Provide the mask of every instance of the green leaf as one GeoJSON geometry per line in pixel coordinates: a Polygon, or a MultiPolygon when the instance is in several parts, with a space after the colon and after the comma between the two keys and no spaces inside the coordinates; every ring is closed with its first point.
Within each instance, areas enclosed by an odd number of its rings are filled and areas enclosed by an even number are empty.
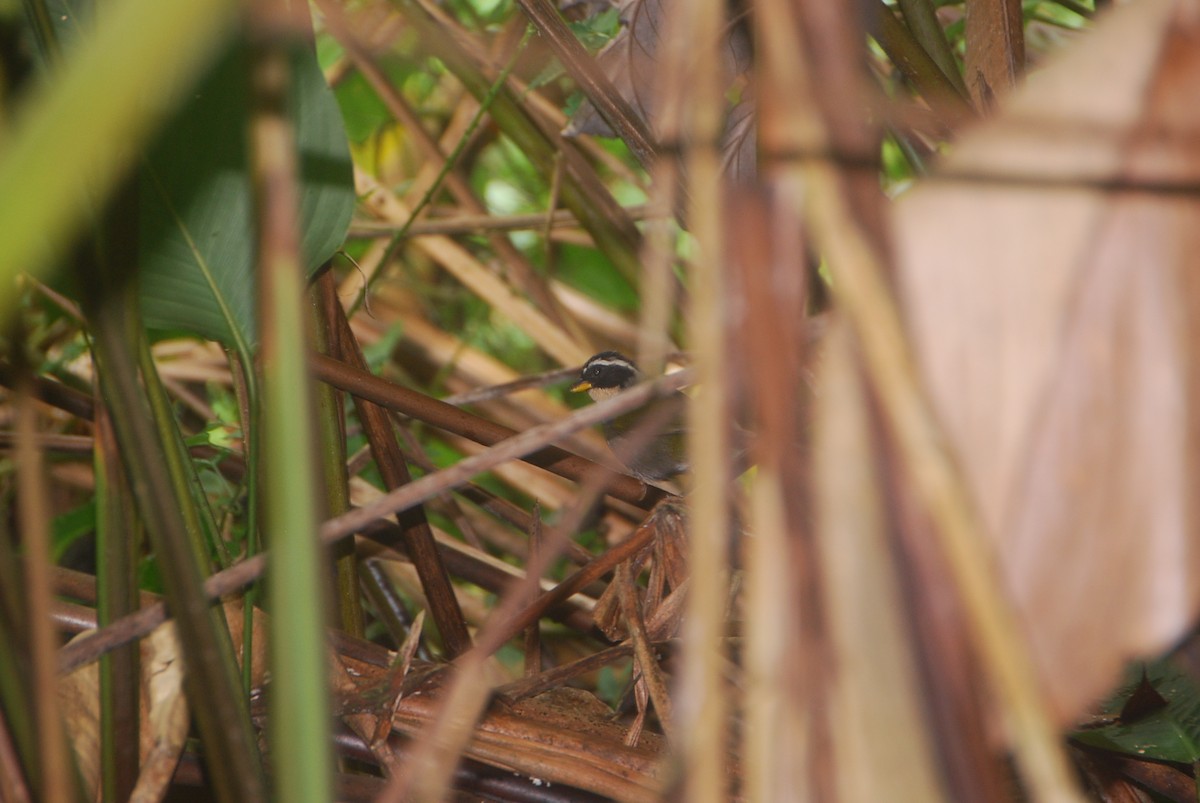
{"type": "MultiPolygon", "coordinates": [[[[1159,707],[1132,721],[1121,720],[1101,728],[1081,730],[1071,734],[1077,741],[1100,748],[1145,758],[1191,764],[1200,760],[1200,690],[1188,675],[1166,660],[1143,666],[1146,679],[1166,702],[1165,706],[1159,707]]],[[[1104,705],[1103,712],[1115,714],[1121,712],[1142,681],[1143,664],[1137,663],[1127,670],[1126,685],[1104,705]]]]}
{"type": "Polygon", "coordinates": [[[568,22],[568,26],[585,47],[594,53],[599,50],[615,37],[619,31],[621,26],[620,12],[614,6],[593,16],[578,22],[568,22]]]}
{"type": "Polygon", "coordinates": [[[637,292],[603,255],[594,249],[565,244],[561,248],[556,277],[608,307],[623,312],[636,311],[639,302],[637,292]]]}
{"type": "MultiPolygon", "coordinates": [[[[159,136],[143,165],[140,185],[142,286],[143,313],[148,327],[187,331],[235,346],[255,342],[255,259],[254,214],[246,154],[247,107],[246,46],[239,41],[228,49],[159,136]]],[[[309,48],[294,53],[291,107],[300,160],[300,213],[305,267],[310,275],[339,248],[346,234],[355,201],[351,163],[340,111],[309,48]]]]}
{"type": "Polygon", "coordinates": [[[349,137],[356,143],[364,142],[382,126],[392,120],[391,113],[367,80],[361,73],[353,72],[340,82],[335,93],[349,137]]]}
{"type": "Polygon", "coordinates": [[[66,552],[78,539],[96,531],[96,503],[94,497],[82,505],[62,514],[55,516],[52,522],[52,561],[57,564],[66,552]]]}
{"type": "MultiPolygon", "coordinates": [[[[236,14],[237,5],[229,0],[114,0],[104,3],[91,36],[83,38],[45,80],[32,87],[6,127],[0,149],[0,286],[7,288],[20,272],[48,279],[56,263],[95,215],[95,205],[109,196],[165,111],[179,98],[225,36],[236,14]]],[[[0,294],[0,320],[6,319],[20,295],[7,291],[0,294]]]]}

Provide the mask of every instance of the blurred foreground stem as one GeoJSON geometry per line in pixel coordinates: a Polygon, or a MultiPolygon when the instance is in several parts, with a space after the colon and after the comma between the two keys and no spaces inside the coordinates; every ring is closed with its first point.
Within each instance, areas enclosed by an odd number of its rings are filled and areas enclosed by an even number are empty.
{"type": "Polygon", "coordinates": [[[261,338],[263,479],[265,530],[271,548],[269,592],[272,612],[270,732],[277,800],[320,803],[332,799],[332,762],[324,632],[322,554],[318,544],[317,481],[313,399],[306,363],[308,340],[305,324],[304,273],[301,269],[295,134],[286,110],[290,84],[289,49],[305,45],[307,6],[289,7],[287,0],[263,0],[248,4],[246,19],[251,48],[250,67],[252,114],[249,133],[251,177],[254,195],[259,256],[259,309],[261,338]]]}

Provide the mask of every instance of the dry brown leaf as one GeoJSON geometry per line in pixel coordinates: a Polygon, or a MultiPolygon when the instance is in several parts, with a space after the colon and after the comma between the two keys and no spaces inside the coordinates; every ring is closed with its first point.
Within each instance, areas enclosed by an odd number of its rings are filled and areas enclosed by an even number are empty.
{"type": "MultiPolygon", "coordinates": [[[[186,741],[190,717],[183,687],[184,663],[172,620],[158,627],[139,643],[141,670],[139,748],[141,770],[130,800],[142,803],[161,800],[166,793],[186,741]]],[[[94,797],[100,781],[100,723],[99,664],[94,662],[81,667],[60,679],[59,699],[82,778],[90,796],[94,797]]],[[[253,651],[251,657],[251,679],[255,688],[261,687],[265,679],[267,660],[265,633],[265,615],[255,609],[253,651]]],[[[224,608],[236,654],[242,653],[243,609],[240,599],[225,604],[224,608]]],[[[78,634],[77,639],[87,638],[92,631],[78,634]]]]}
{"type": "MultiPolygon", "coordinates": [[[[664,20],[664,0],[622,0],[618,5],[623,28],[597,55],[597,60],[618,93],[647,123],[653,124],[658,106],[654,96],[657,72],[659,68],[658,47],[664,20]]],[[[612,137],[617,135],[591,104],[585,101],[573,117],[564,133],[569,136],[584,134],[612,137]]]]}
{"type": "MultiPolygon", "coordinates": [[[[662,134],[661,121],[663,106],[660,100],[663,66],[660,46],[666,33],[669,0],[622,0],[617,4],[623,28],[597,55],[597,60],[616,91],[658,136],[662,134]]],[[[722,139],[722,159],[729,176],[735,180],[750,180],[757,172],[754,104],[748,93],[730,112],[722,139]]],[[[725,83],[731,85],[750,70],[751,59],[750,39],[744,27],[729,21],[721,45],[722,65],[725,83]]],[[[612,137],[616,134],[591,103],[585,100],[564,131],[565,136],[584,134],[612,137]]]]}
{"type": "Polygon", "coordinates": [[[139,803],[151,803],[161,800],[165,795],[187,738],[190,716],[183,687],[184,673],[182,655],[172,621],[157,628],[141,643],[143,674],[142,696],[145,715],[141,770],[130,800],[139,803]]]}
{"type": "Polygon", "coordinates": [[[972,97],[978,107],[988,109],[994,104],[997,96],[1005,94],[1014,86],[1024,70],[1025,54],[1022,0],[965,0],[965,79],[972,97]]]}
{"type": "MultiPolygon", "coordinates": [[[[186,740],[189,718],[186,699],[182,691],[183,665],[176,639],[174,622],[167,621],[140,642],[140,659],[142,670],[140,740],[139,750],[141,769],[132,799],[140,802],[160,800],[165,793],[186,740]]],[[[101,757],[99,667],[98,663],[90,663],[66,675],[59,682],[59,699],[82,778],[91,798],[99,786],[101,757]]],[[[86,638],[89,633],[83,633],[75,638],[86,638]]]]}
{"type": "MultiPolygon", "coordinates": [[[[547,783],[563,783],[625,801],[660,801],[660,764],[665,754],[662,736],[644,731],[636,747],[624,745],[625,727],[613,720],[610,709],[588,692],[569,688],[558,688],[511,706],[492,705],[477,727],[466,755],[479,761],[525,774],[547,783]]],[[[399,732],[415,733],[439,708],[441,690],[428,687],[401,699],[394,724],[399,732]]]]}
{"type": "MultiPolygon", "coordinates": [[[[91,662],[61,678],[58,687],[58,701],[65,720],[65,729],[69,736],[75,753],[77,766],[90,798],[94,799],[99,784],[101,753],[99,722],[99,665],[91,662]]],[[[76,636],[74,640],[88,637],[86,632],[76,636]]]]}
{"type": "MultiPolygon", "coordinates": [[[[630,559],[630,571],[636,577],[650,561],[651,568],[642,605],[648,632],[652,641],[664,640],[673,636],[678,632],[682,616],[682,595],[677,594],[687,583],[686,515],[674,501],[665,501],[658,504],[645,523],[654,528],[654,536],[650,543],[630,559]]],[[[613,641],[621,641],[629,636],[620,601],[619,591],[615,583],[609,585],[595,604],[593,616],[597,628],[613,641]]]]}
{"type": "Polygon", "coordinates": [[[1200,599],[1197,507],[1189,501],[1197,482],[1197,391],[1200,387],[1200,278],[1193,265],[1200,248],[1200,200],[1177,189],[1196,186],[1200,175],[1200,106],[1194,101],[1200,75],[1200,4],[1193,0],[1150,0],[1119,9],[1014,96],[995,120],[964,138],[936,175],[895,206],[900,288],[926,382],[963,465],[993,539],[1000,568],[1026,628],[1044,689],[1058,722],[1067,724],[1108,689],[1126,658],[1163,649],[1193,623],[1200,599]]]}

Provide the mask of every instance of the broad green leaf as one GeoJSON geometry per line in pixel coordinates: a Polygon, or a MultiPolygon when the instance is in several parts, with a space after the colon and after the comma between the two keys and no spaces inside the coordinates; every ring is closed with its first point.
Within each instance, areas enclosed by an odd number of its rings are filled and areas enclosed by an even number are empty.
{"type": "MultiPolygon", "coordinates": [[[[1188,676],[1169,662],[1161,661],[1145,667],[1146,679],[1167,703],[1132,721],[1120,721],[1102,728],[1077,731],[1072,738],[1089,745],[1144,758],[1192,764],[1200,759],[1200,690],[1188,676]]],[[[1127,674],[1127,684],[1103,707],[1106,713],[1118,714],[1142,681],[1143,664],[1131,666],[1127,674]]]]}
{"type": "MultiPolygon", "coordinates": [[[[142,277],[141,282],[144,317],[151,328],[187,331],[232,345],[255,342],[255,244],[253,203],[247,164],[246,131],[248,109],[246,46],[239,42],[228,49],[161,133],[143,164],[140,184],[142,277]]],[[[295,124],[300,164],[300,212],[305,266],[310,275],[342,245],[355,201],[351,163],[340,112],[310,49],[302,48],[293,56],[293,86],[290,110],[295,124]]]]}
{"type": "Polygon", "coordinates": [[[108,196],[143,143],[156,128],[165,110],[173,105],[227,35],[237,7],[231,0],[113,0],[105,3],[93,32],[59,62],[52,74],[31,88],[5,129],[0,148],[0,287],[0,321],[11,312],[18,295],[7,290],[15,276],[24,272],[47,280],[54,266],[94,216],[96,203],[108,196]]]}

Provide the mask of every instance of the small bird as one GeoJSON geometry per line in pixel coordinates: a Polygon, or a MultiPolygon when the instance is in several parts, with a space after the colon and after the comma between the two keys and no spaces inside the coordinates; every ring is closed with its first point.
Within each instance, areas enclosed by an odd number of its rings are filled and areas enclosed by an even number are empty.
{"type": "MultiPolygon", "coordinates": [[[[683,419],[686,396],[677,391],[667,398],[621,415],[603,424],[603,431],[610,448],[634,476],[644,481],[656,481],[668,479],[688,470],[683,419]],[[651,423],[665,403],[677,408],[662,414],[665,418],[662,426],[656,427],[654,432],[638,432],[641,422],[651,423]]],[[[632,360],[614,351],[604,351],[589,358],[582,368],[579,381],[570,389],[575,392],[587,392],[593,401],[601,401],[637,384],[640,378],[638,368],[632,360]]]]}

